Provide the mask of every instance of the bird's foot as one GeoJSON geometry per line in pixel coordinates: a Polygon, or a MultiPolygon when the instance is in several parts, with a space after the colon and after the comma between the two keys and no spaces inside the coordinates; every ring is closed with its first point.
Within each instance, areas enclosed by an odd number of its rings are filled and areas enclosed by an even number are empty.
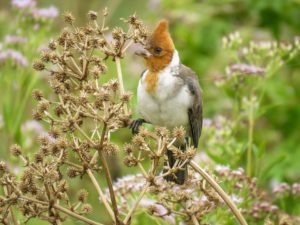
{"type": "Polygon", "coordinates": [[[133,134],[137,134],[139,130],[139,128],[142,124],[146,122],[144,119],[136,119],[138,120],[133,120],[131,124],[130,123],[129,127],[132,131],[133,134]]]}

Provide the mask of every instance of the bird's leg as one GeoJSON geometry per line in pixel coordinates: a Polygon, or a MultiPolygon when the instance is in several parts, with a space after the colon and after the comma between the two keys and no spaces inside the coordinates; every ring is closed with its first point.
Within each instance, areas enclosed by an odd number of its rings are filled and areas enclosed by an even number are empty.
{"type": "Polygon", "coordinates": [[[133,134],[137,134],[140,126],[144,123],[146,123],[146,122],[145,120],[140,118],[141,119],[133,120],[129,126],[129,127],[132,131],[133,134]]]}

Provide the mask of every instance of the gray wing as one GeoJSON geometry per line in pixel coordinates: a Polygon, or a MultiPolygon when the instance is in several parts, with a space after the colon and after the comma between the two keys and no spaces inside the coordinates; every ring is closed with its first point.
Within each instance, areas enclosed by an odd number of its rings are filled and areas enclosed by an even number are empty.
{"type": "Polygon", "coordinates": [[[192,105],[188,110],[189,123],[190,129],[190,135],[192,139],[192,142],[195,148],[197,148],[202,129],[202,97],[200,85],[196,73],[189,68],[183,65],[181,65],[179,69],[179,77],[181,77],[188,86],[190,93],[190,94],[194,96],[194,101],[192,105]]]}

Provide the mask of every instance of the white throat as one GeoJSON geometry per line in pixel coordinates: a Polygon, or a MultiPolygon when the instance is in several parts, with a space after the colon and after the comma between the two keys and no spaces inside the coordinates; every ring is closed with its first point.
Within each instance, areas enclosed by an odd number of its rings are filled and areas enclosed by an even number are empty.
{"type": "Polygon", "coordinates": [[[170,68],[175,67],[179,66],[180,62],[179,54],[178,53],[176,49],[173,54],[172,59],[170,63],[167,67],[172,67],[170,68]]]}

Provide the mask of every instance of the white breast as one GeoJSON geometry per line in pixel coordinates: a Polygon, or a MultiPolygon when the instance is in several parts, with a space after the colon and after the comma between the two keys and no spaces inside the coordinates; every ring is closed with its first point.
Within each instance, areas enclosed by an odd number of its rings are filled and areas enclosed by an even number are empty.
{"type": "Polygon", "coordinates": [[[142,118],[154,125],[164,126],[169,128],[173,128],[177,126],[186,126],[188,123],[188,108],[192,106],[193,98],[190,93],[187,85],[183,83],[183,80],[176,75],[178,69],[179,63],[179,58],[177,52],[175,52],[172,61],[168,67],[161,71],[158,77],[158,83],[155,92],[148,93],[146,90],[146,85],[144,81],[147,74],[147,70],[141,79],[139,83],[138,90],[138,100],[137,109],[142,118]]]}

